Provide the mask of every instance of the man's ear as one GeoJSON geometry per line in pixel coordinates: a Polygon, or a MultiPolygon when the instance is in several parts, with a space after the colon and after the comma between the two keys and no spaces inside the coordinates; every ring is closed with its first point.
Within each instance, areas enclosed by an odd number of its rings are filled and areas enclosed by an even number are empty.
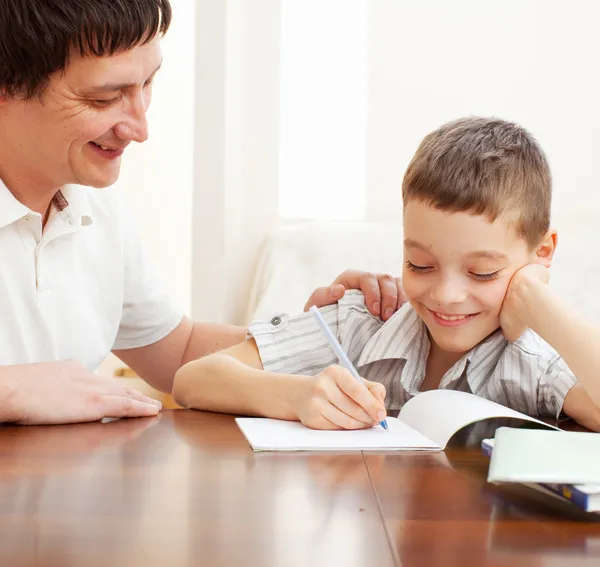
{"type": "Polygon", "coordinates": [[[557,244],[557,231],[551,228],[546,234],[538,246],[535,253],[537,262],[547,268],[551,267],[557,244]]]}

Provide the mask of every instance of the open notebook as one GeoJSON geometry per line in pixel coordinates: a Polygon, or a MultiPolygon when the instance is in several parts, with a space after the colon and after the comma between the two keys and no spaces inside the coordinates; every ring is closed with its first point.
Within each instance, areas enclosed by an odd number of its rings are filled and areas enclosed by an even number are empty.
{"type": "Polygon", "coordinates": [[[419,450],[429,451],[444,450],[451,437],[468,426],[482,425],[474,441],[479,444],[483,438],[492,437],[496,427],[508,425],[515,427],[524,426],[557,429],[538,420],[498,404],[465,392],[450,390],[432,390],[415,396],[405,404],[397,418],[388,417],[389,432],[378,426],[366,430],[346,431],[326,431],[310,429],[299,423],[265,418],[237,418],[236,421],[254,451],[393,451],[419,450]]]}

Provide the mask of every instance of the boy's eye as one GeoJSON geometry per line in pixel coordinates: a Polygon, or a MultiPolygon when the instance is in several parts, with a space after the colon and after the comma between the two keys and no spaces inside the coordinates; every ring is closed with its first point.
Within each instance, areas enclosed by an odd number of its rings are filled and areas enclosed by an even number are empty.
{"type": "Polygon", "coordinates": [[[417,273],[421,273],[426,271],[432,268],[432,266],[421,266],[411,263],[413,262],[407,261],[406,263],[406,267],[410,270],[417,273]]]}
{"type": "Polygon", "coordinates": [[[500,270],[494,272],[485,274],[476,273],[470,272],[470,275],[476,279],[480,281],[488,281],[497,279],[499,275],[500,270]]]}

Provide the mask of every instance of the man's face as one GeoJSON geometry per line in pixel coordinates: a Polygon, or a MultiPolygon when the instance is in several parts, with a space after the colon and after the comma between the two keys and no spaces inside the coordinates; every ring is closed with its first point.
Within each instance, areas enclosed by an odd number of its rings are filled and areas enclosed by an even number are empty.
{"type": "Polygon", "coordinates": [[[464,212],[448,213],[417,201],[410,201],[404,205],[404,251],[403,286],[408,299],[427,326],[432,338],[439,347],[448,352],[464,353],[473,348],[499,327],[499,317],[506,291],[512,276],[521,266],[538,261],[535,251],[530,251],[525,240],[519,237],[509,221],[501,217],[492,223],[484,216],[464,212]]]}
{"type": "Polygon", "coordinates": [[[103,188],[114,183],[119,176],[121,155],[131,141],[142,142],[147,139],[147,124],[145,114],[150,102],[152,80],[162,61],[159,39],[155,38],[147,44],[107,57],[99,57],[72,55],[65,70],[53,74],[41,96],[29,100],[15,99],[4,100],[0,107],[1,123],[7,127],[9,135],[7,152],[15,168],[19,168],[35,185],[52,189],[71,183],[103,188]]]}

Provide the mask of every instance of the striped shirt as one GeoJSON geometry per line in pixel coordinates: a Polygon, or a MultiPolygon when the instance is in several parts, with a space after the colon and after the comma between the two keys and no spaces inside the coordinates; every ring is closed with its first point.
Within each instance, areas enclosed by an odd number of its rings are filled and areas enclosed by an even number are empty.
{"type": "MultiPolygon", "coordinates": [[[[536,334],[528,329],[516,342],[508,342],[499,330],[467,353],[446,372],[438,388],[466,391],[504,405],[531,416],[559,416],[566,395],[577,380],[559,355],[536,334]]],[[[386,388],[386,407],[390,410],[400,409],[404,403],[417,394],[425,377],[430,344],[426,326],[410,305],[406,304],[386,322],[370,314],[366,307],[362,293],[350,290],[338,303],[321,309],[322,314],[361,376],[369,380],[382,383],[386,388]]],[[[305,313],[293,317],[279,312],[266,322],[255,322],[250,325],[248,333],[256,341],[265,370],[279,373],[313,375],[339,362],[311,313],[305,313]]]]}

